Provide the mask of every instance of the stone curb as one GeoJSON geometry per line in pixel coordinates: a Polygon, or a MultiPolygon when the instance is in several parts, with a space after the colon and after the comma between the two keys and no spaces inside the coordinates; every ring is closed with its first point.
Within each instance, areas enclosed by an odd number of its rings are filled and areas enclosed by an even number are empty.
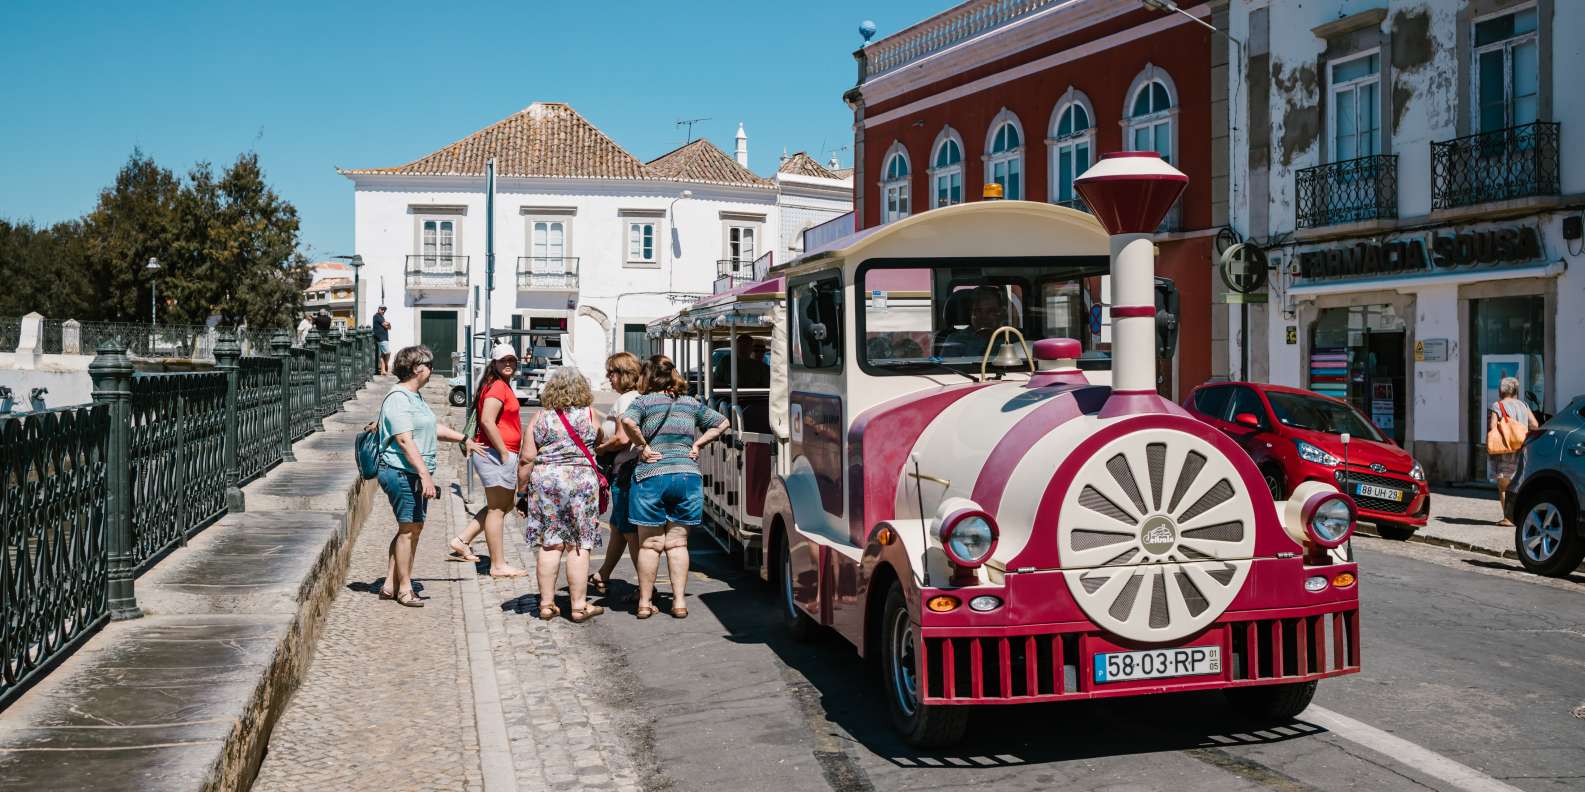
{"type": "MultiPolygon", "coordinates": [[[[1520,560],[1517,552],[1511,549],[1499,550],[1466,542],[1425,534],[1418,530],[1406,541],[1475,553],[1510,560],[1520,560]]],[[[1359,535],[1382,539],[1373,526],[1367,523],[1359,523],[1356,527],[1356,531],[1359,535]]]]}

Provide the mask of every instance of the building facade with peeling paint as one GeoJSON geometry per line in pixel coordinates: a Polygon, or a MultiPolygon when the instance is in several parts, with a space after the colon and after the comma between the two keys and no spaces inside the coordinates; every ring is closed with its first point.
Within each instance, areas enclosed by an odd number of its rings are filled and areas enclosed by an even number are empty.
{"type": "MultiPolygon", "coordinates": [[[[1176,357],[1162,368],[1161,393],[1178,398],[1205,380],[1227,374],[1225,322],[1213,305],[1213,239],[1227,219],[1227,150],[1226,43],[1196,21],[1225,25],[1226,2],[1196,4],[1184,15],[1150,11],[1135,0],[1036,0],[1020,3],[972,0],[874,41],[856,53],[860,80],[845,98],[854,110],[856,228],[861,230],[941,206],[982,199],[984,185],[997,184],[1004,198],[1058,203],[1084,211],[1071,182],[1104,152],[1138,148],[1154,150],[1191,177],[1189,188],[1157,236],[1157,274],[1172,278],[1180,294],[1180,333],[1176,357]]],[[[1104,283],[1085,290],[1085,316],[1092,307],[1102,314],[1084,343],[1104,351],[1110,342],[1104,283]]]]}
{"type": "MultiPolygon", "coordinates": [[[[1585,199],[1585,95],[1577,86],[1585,62],[1585,4],[1560,0],[1318,0],[1302,3],[1234,0],[1228,8],[1228,31],[1244,44],[1228,80],[1235,109],[1229,193],[1234,227],[1266,252],[1270,269],[1269,304],[1251,306],[1249,379],[1302,387],[1348,399],[1418,458],[1434,481],[1486,480],[1485,416],[1502,376],[1517,376],[1524,397],[1538,412],[1551,413],[1585,391],[1585,357],[1577,351],[1585,332],[1585,246],[1580,229],[1585,199]]],[[[1237,360],[1241,338],[1231,333],[1228,355],[1237,360]]]]}

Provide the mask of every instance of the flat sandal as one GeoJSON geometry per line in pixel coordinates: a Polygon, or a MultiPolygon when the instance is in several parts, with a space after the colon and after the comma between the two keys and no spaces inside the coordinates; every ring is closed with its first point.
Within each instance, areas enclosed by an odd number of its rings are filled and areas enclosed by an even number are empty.
{"type": "Polygon", "coordinates": [[[548,621],[562,614],[559,607],[554,604],[549,605],[542,605],[539,610],[539,619],[548,621]]]}
{"type": "Polygon", "coordinates": [[[583,623],[605,612],[605,608],[593,605],[586,605],[584,609],[574,610],[569,618],[573,623],[583,623]]]}

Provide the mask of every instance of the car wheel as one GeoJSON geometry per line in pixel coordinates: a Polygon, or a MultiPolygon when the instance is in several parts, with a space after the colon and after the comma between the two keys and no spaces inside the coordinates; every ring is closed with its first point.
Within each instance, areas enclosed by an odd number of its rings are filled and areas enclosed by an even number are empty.
{"type": "Polygon", "coordinates": [[[917,747],[944,747],[960,741],[967,728],[969,711],[966,706],[925,705],[920,703],[922,679],[918,672],[921,659],[917,651],[917,629],[906,605],[901,583],[894,581],[886,595],[882,625],[882,681],[892,721],[906,742],[917,747]]]}
{"type": "Polygon", "coordinates": [[[466,390],[461,387],[455,387],[450,390],[448,401],[450,405],[456,407],[461,407],[466,405],[467,401],[467,397],[466,390]]]}
{"type": "Polygon", "coordinates": [[[1230,705],[1240,713],[1261,721],[1291,720],[1305,710],[1312,701],[1317,688],[1317,681],[1225,689],[1224,694],[1230,705]]]}
{"type": "Polygon", "coordinates": [[[1563,492],[1553,489],[1544,491],[1523,501],[1519,513],[1523,515],[1521,520],[1515,527],[1515,541],[1521,563],[1531,572],[1545,576],[1556,577],[1565,576],[1577,569],[1585,556],[1585,538],[1579,535],[1575,507],[1563,492]]]}
{"type": "Polygon", "coordinates": [[[1263,468],[1262,473],[1263,479],[1274,501],[1283,501],[1287,497],[1283,475],[1280,471],[1272,468],[1263,468]]]}
{"type": "Polygon", "coordinates": [[[1379,536],[1384,539],[1395,541],[1408,541],[1417,530],[1416,526],[1393,523],[1377,523],[1375,527],[1379,536]]]}
{"type": "Polygon", "coordinates": [[[779,537],[777,554],[778,570],[777,578],[779,610],[783,624],[790,636],[799,641],[808,641],[813,639],[818,631],[819,625],[798,606],[793,591],[794,578],[790,555],[790,546],[785,530],[779,537]]]}

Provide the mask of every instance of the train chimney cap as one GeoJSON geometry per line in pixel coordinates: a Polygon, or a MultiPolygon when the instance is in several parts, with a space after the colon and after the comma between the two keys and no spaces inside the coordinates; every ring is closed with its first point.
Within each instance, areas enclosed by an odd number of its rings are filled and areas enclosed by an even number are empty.
{"type": "Polygon", "coordinates": [[[1189,178],[1152,151],[1120,151],[1103,154],[1098,162],[1074,180],[1074,187],[1109,234],[1150,233],[1157,228],[1187,185],[1189,178]]]}

